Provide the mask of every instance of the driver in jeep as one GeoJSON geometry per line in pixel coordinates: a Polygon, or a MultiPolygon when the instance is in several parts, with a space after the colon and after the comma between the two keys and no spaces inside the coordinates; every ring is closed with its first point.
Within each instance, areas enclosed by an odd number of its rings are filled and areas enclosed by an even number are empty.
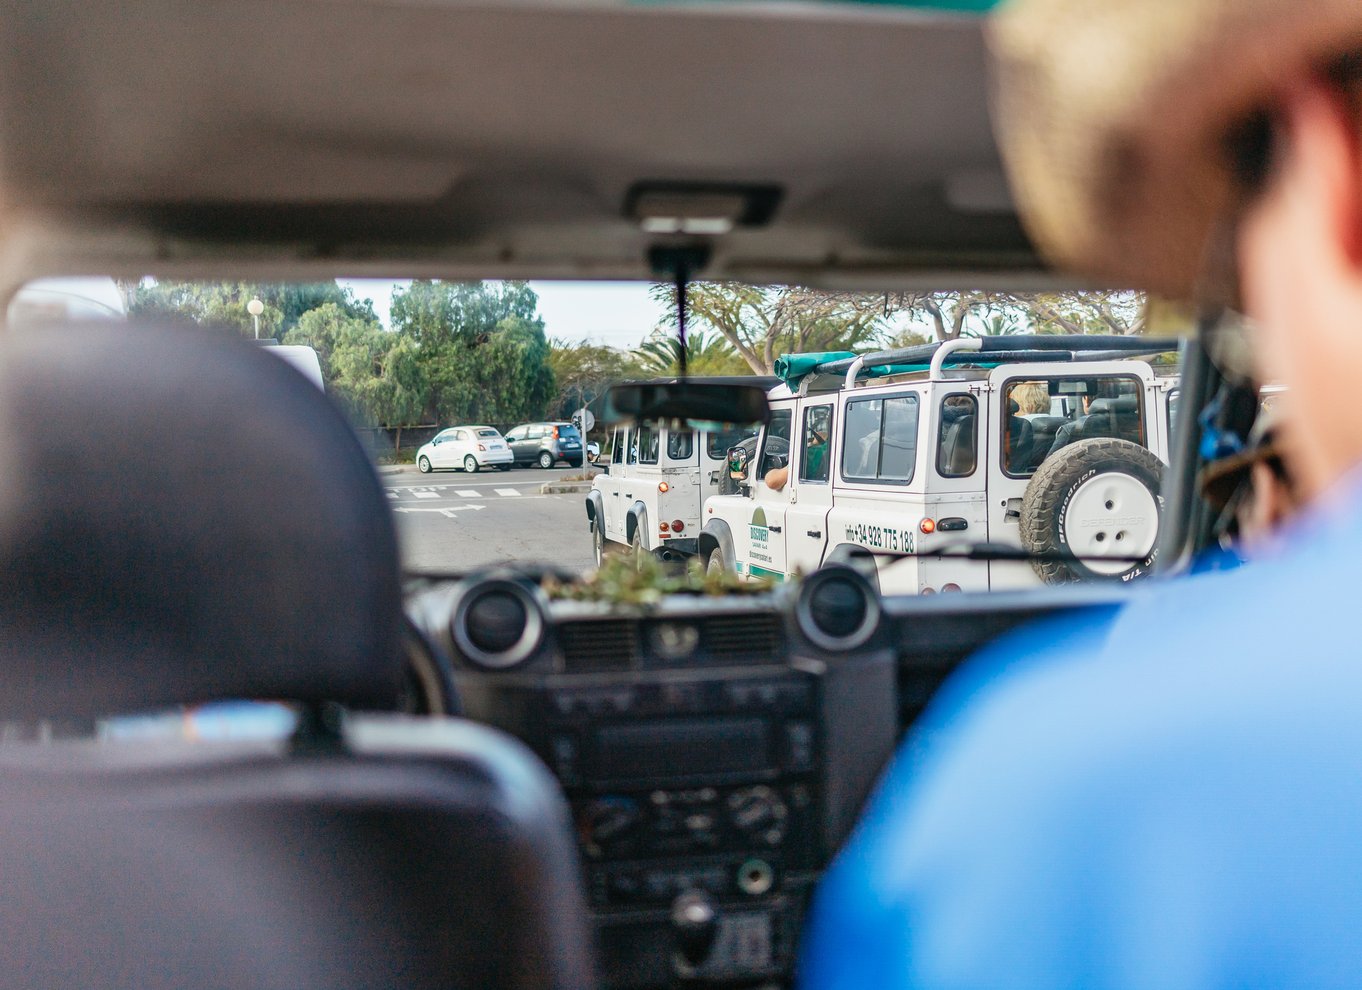
{"type": "Polygon", "coordinates": [[[1362,560],[1362,196],[1362,4],[1355,0],[1015,0],[990,25],[996,61],[997,126],[1016,197],[1033,237],[1056,264],[1087,279],[1196,300],[1204,311],[1232,304],[1249,316],[1258,378],[1283,383],[1280,426],[1304,508],[1285,528],[1282,551],[1249,567],[1152,583],[1120,609],[1020,633],[967,664],[918,725],[818,896],[801,971],[806,986],[899,988],[1354,987],[1362,967],[1362,729],[1356,579],[1362,560]]]}

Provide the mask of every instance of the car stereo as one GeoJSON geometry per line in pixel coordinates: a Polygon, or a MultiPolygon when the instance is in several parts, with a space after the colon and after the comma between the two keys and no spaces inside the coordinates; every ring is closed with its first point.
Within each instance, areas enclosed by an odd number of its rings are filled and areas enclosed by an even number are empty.
{"type": "Polygon", "coordinates": [[[897,735],[896,666],[876,592],[852,569],[832,566],[776,593],[723,598],[670,598],[648,609],[545,601],[537,588],[510,575],[470,580],[423,600],[427,628],[440,621],[455,661],[455,680],[467,715],[515,734],[537,752],[562,783],[574,813],[605,985],[648,988],[697,981],[718,984],[782,979],[791,972],[801,918],[814,883],[850,829],[873,782],[891,756],[897,735]]]}

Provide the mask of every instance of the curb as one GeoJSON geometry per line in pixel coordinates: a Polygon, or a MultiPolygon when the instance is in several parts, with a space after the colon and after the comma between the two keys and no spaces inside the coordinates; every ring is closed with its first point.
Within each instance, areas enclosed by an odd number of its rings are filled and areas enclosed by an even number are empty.
{"type": "Polygon", "coordinates": [[[377,465],[377,470],[382,474],[387,474],[406,473],[413,470],[414,465],[399,464],[395,465],[377,465]]]}
{"type": "Polygon", "coordinates": [[[541,486],[539,490],[541,494],[568,494],[588,492],[592,487],[590,482],[559,482],[557,483],[547,483],[541,486]]]}

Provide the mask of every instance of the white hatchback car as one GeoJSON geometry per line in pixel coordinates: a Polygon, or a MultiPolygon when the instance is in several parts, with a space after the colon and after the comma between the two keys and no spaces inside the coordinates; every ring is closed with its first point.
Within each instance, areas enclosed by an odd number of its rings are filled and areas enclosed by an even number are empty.
{"type": "Polygon", "coordinates": [[[485,466],[494,466],[508,472],[513,464],[513,453],[503,437],[496,429],[488,426],[459,426],[445,429],[417,451],[416,463],[422,474],[437,469],[460,469],[472,473],[485,466]]]}

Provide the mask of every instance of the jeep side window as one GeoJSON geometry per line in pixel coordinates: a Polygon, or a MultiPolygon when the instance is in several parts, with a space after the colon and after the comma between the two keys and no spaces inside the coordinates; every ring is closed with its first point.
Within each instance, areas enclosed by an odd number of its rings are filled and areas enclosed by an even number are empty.
{"type": "Polygon", "coordinates": [[[624,452],[626,444],[626,429],[615,429],[612,440],[611,463],[615,464],[619,464],[623,463],[624,452]]]}
{"type": "Polygon", "coordinates": [[[842,470],[843,477],[849,480],[906,484],[912,480],[916,458],[917,432],[919,415],[917,394],[909,394],[884,398],[850,400],[846,405],[842,470]]]}
{"type": "Polygon", "coordinates": [[[810,482],[828,482],[830,468],[829,459],[830,437],[832,425],[832,406],[827,404],[806,407],[804,412],[801,451],[800,480],[810,482]]]}
{"type": "Polygon", "coordinates": [[[942,477],[953,478],[967,477],[975,472],[977,458],[978,410],[977,401],[973,395],[958,393],[943,397],[941,404],[937,459],[937,471],[942,477]]]}
{"type": "Polygon", "coordinates": [[[683,431],[669,429],[667,433],[667,456],[669,460],[680,461],[689,460],[694,452],[694,432],[689,430],[683,431]]]}
{"type": "Polygon", "coordinates": [[[770,422],[767,427],[759,469],[758,478],[762,477],[769,471],[788,464],[789,456],[789,442],[792,420],[792,413],[790,409],[772,410],[770,422]]]}
{"type": "Polygon", "coordinates": [[[741,428],[737,429],[706,433],[706,451],[709,458],[713,460],[722,460],[726,458],[728,450],[757,435],[758,430],[751,428],[741,428]]]}
{"type": "Polygon", "coordinates": [[[1074,442],[1093,438],[1124,439],[1147,447],[1142,397],[1143,387],[1139,379],[1125,376],[1107,376],[1099,378],[1059,377],[1043,380],[1010,380],[1004,388],[1002,450],[1004,472],[1014,477],[1030,475],[1048,458],[1074,442]]]}
{"type": "Polygon", "coordinates": [[[659,459],[660,437],[660,428],[652,424],[647,424],[637,428],[636,437],[638,462],[645,464],[657,464],[659,459]]]}

